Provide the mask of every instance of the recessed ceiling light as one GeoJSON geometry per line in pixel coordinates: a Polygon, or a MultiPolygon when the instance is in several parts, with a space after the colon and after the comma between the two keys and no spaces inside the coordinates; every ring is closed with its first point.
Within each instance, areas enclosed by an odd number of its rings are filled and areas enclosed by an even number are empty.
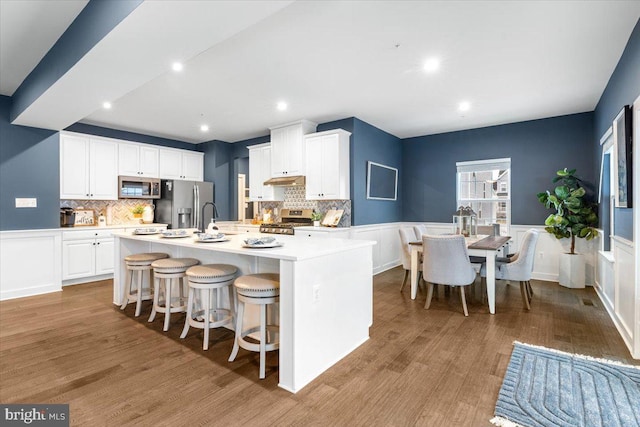
{"type": "Polygon", "coordinates": [[[438,70],[440,66],[440,62],[438,58],[429,58],[424,62],[423,67],[424,71],[429,73],[434,72],[438,70]]]}
{"type": "Polygon", "coordinates": [[[179,62],[174,62],[172,65],[172,67],[173,71],[178,72],[182,71],[183,69],[183,64],[179,62]]]}
{"type": "Polygon", "coordinates": [[[106,109],[110,109],[112,108],[112,104],[109,102],[103,102],[103,108],[106,109]]]}
{"type": "Polygon", "coordinates": [[[288,107],[286,102],[278,102],[277,105],[277,109],[280,111],[285,111],[287,108],[288,107]]]}
{"type": "Polygon", "coordinates": [[[468,101],[463,101],[459,103],[458,110],[462,112],[467,111],[471,108],[471,103],[468,101]]]}
{"type": "Polygon", "coordinates": [[[204,124],[200,126],[200,130],[203,132],[205,132],[209,131],[209,126],[204,124]]]}

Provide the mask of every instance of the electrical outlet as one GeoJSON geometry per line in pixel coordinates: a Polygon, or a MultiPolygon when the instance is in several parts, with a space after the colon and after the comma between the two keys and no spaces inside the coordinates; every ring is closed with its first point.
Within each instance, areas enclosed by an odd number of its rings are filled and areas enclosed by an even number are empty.
{"type": "Polygon", "coordinates": [[[313,302],[316,303],[319,301],[320,297],[320,284],[316,284],[315,286],[314,284],[312,289],[313,295],[313,302]]]}
{"type": "Polygon", "coordinates": [[[544,257],[544,252],[539,252],[539,259],[543,259],[544,257]]]}
{"type": "Polygon", "coordinates": [[[16,198],[15,201],[15,207],[18,208],[36,208],[37,206],[37,198],[16,198]]]}

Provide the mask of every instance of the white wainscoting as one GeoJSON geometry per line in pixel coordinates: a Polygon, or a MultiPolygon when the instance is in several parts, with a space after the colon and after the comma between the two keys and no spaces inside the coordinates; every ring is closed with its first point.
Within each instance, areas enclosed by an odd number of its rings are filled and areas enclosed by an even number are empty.
{"type": "Polygon", "coordinates": [[[615,263],[612,251],[598,251],[598,258],[596,276],[596,280],[594,287],[607,310],[611,313],[614,311],[615,291],[615,263]]]}
{"type": "Polygon", "coordinates": [[[640,288],[635,279],[635,272],[636,266],[634,242],[615,236],[612,240],[612,252],[598,251],[598,271],[595,289],[623,339],[627,345],[632,356],[636,359],[640,359],[638,328],[637,322],[640,315],[640,288]]]}
{"type": "Polygon", "coordinates": [[[27,231],[0,231],[0,300],[10,299],[48,293],[62,290],[61,234],[59,230],[31,230],[27,231]]]}
{"type": "Polygon", "coordinates": [[[351,227],[350,232],[350,238],[360,240],[373,240],[378,243],[372,248],[373,262],[373,274],[377,274],[390,269],[401,264],[401,250],[400,246],[399,229],[402,223],[387,223],[383,224],[377,224],[351,227]]]}

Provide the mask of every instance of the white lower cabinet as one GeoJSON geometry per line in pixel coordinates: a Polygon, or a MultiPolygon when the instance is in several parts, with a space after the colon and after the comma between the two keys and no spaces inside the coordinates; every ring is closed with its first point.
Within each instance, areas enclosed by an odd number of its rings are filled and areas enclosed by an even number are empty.
{"type": "Polygon", "coordinates": [[[95,245],[95,239],[89,239],[85,240],[62,241],[63,276],[63,280],[73,279],[95,275],[95,260],[96,256],[95,245]]]}
{"type": "Polygon", "coordinates": [[[107,229],[109,230],[65,231],[62,234],[62,281],[102,275],[113,274],[115,262],[114,261],[114,239],[111,233],[124,231],[120,229],[107,229]]]}
{"type": "Polygon", "coordinates": [[[114,256],[114,237],[97,239],[96,238],[95,257],[95,275],[110,274],[114,272],[115,261],[114,256]]]}

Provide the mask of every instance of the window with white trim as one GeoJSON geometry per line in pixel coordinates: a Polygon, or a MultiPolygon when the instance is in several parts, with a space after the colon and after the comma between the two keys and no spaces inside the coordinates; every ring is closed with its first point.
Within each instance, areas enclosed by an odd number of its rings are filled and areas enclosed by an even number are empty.
{"type": "Polygon", "coordinates": [[[601,212],[603,217],[601,219],[601,226],[603,230],[603,251],[611,251],[613,246],[612,238],[615,225],[614,223],[615,217],[614,212],[616,191],[615,187],[614,170],[617,166],[614,159],[614,149],[612,128],[609,128],[601,139],[600,143],[602,146],[602,153],[600,175],[600,188],[598,201],[601,205],[601,212]]]}
{"type": "Polygon", "coordinates": [[[497,159],[462,162],[457,162],[457,205],[455,210],[460,206],[470,206],[477,215],[477,225],[500,224],[500,234],[508,235],[511,223],[510,176],[510,158],[497,159]]]}

